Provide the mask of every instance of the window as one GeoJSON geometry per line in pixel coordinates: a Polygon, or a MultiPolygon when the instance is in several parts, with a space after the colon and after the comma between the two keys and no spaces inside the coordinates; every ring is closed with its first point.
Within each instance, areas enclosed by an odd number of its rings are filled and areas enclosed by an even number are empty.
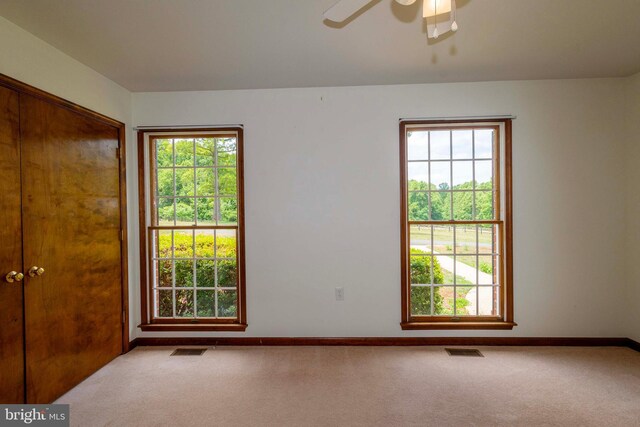
{"type": "Polygon", "coordinates": [[[244,285],[244,252],[242,128],[186,132],[143,132],[139,140],[139,154],[145,158],[145,174],[143,193],[148,195],[143,202],[146,209],[141,220],[145,221],[146,226],[142,233],[147,273],[146,284],[143,295],[143,330],[242,330],[246,327],[244,285]]]}
{"type": "Polygon", "coordinates": [[[513,327],[511,276],[511,120],[494,120],[470,122],[442,121],[401,122],[401,168],[402,324],[403,329],[509,329],[513,327]]]}

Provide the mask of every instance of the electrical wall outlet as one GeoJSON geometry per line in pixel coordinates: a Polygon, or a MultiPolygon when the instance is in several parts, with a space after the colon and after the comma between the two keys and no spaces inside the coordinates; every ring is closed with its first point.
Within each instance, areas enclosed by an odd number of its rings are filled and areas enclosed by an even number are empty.
{"type": "Polygon", "coordinates": [[[335,295],[336,301],[343,301],[344,299],[344,288],[342,287],[336,287],[335,290],[335,295]]]}

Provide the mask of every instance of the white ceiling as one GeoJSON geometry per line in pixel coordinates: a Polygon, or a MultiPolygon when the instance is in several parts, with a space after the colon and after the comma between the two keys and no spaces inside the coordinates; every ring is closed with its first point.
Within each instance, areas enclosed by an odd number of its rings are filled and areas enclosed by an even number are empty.
{"type": "Polygon", "coordinates": [[[209,90],[504,80],[626,76],[640,71],[640,0],[458,0],[459,31],[433,42],[425,37],[419,0],[414,6],[401,6],[390,0],[374,0],[368,9],[341,28],[323,22],[322,13],[337,0],[0,0],[0,14],[11,21],[132,91],[209,90]]]}

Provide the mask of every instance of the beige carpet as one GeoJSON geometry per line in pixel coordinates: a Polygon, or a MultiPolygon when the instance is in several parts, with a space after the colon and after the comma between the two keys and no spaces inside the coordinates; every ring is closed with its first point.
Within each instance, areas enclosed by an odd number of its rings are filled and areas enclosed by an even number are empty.
{"type": "Polygon", "coordinates": [[[173,347],[141,347],[115,360],[57,401],[71,404],[71,424],[79,426],[316,426],[465,426],[469,425],[492,426],[640,426],[640,353],[624,348],[480,347],[485,358],[449,357],[442,347],[227,347],[209,348],[203,356],[168,357],[173,347]]]}

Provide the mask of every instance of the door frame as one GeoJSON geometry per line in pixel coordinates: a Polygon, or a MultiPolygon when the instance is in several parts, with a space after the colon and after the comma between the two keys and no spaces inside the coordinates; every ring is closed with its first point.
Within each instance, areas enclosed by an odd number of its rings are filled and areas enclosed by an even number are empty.
{"type": "Polygon", "coordinates": [[[0,85],[13,90],[21,94],[25,94],[53,104],[94,120],[98,121],[115,128],[118,132],[119,147],[118,151],[119,167],[119,186],[120,190],[119,205],[120,211],[121,247],[121,290],[122,312],[122,355],[130,350],[129,335],[129,306],[128,283],[128,235],[127,230],[126,157],[126,128],[124,123],[59,97],[0,73],[0,85]]]}

